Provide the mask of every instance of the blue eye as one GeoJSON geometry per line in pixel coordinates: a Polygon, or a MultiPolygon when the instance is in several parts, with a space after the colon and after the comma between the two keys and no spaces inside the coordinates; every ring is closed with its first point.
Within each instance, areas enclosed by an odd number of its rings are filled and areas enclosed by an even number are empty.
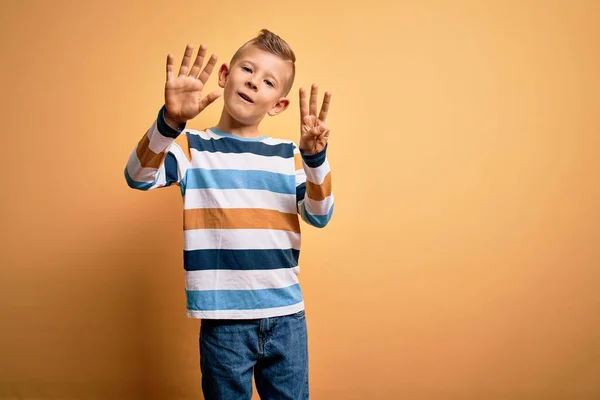
{"type": "Polygon", "coordinates": [[[246,66],[242,67],[243,70],[249,72],[251,72],[251,69],[248,67],[244,67],[246,66]]]}

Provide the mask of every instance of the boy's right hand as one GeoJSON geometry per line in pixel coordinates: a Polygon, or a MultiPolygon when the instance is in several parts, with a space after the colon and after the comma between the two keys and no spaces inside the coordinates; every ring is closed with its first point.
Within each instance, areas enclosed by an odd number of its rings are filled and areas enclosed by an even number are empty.
{"type": "Polygon", "coordinates": [[[221,93],[217,91],[211,93],[205,97],[201,99],[201,93],[216,63],[217,58],[213,53],[201,74],[200,72],[206,53],[206,45],[201,45],[194,63],[190,71],[189,68],[190,61],[193,54],[193,45],[188,44],[186,48],[179,72],[178,76],[174,78],[173,69],[173,56],[169,53],[167,57],[166,72],[165,97],[165,118],[168,123],[179,125],[195,117],[210,104],[220,97],[221,93]]]}

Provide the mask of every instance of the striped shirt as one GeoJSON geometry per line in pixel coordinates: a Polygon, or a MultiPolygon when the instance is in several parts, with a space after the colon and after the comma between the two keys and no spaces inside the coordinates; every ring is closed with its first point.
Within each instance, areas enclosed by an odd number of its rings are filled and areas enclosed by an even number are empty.
{"type": "Polygon", "coordinates": [[[212,128],[200,131],[183,128],[176,130],[165,123],[164,107],[158,112],[158,117],[133,150],[125,168],[125,178],[131,188],[145,190],[178,185],[183,196],[184,262],[187,308],[189,318],[240,319],[264,318],[291,314],[305,309],[298,278],[301,237],[300,218],[314,227],[324,227],[332,217],[334,199],[331,189],[331,176],[325,148],[321,152],[311,155],[301,153],[293,141],[268,137],[244,138],[212,128]]]}

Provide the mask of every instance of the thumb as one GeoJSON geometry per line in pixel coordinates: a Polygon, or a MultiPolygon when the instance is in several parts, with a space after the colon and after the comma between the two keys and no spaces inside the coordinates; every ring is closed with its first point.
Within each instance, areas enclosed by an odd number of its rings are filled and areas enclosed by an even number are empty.
{"type": "Polygon", "coordinates": [[[199,112],[202,112],[206,107],[212,103],[222,95],[222,92],[218,91],[213,91],[201,100],[199,106],[199,112]]]}

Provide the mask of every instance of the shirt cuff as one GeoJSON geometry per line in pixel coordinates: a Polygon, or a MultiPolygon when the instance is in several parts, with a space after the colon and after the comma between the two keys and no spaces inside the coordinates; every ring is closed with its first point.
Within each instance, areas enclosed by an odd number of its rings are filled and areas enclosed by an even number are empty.
{"type": "Polygon", "coordinates": [[[316,168],[320,166],[325,162],[326,158],[326,152],[328,145],[327,143],[326,146],[320,152],[313,154],[306,154],[301,151],[303,150],[300,150],[301,155],[303,159],[306,164],[307,165],[312,168],[316,168]]]}
{"type": "Polygon", "coordinates": [[[158,114],[157,122],[157,126],[158,130],[163,136],[172,138],[174,139],[178,137],[185,128],[186,123],[181,124],[179,128],[175,129],[168,125],[164,118],[165,106],[163,105],[160,110],[158,114]]]}

